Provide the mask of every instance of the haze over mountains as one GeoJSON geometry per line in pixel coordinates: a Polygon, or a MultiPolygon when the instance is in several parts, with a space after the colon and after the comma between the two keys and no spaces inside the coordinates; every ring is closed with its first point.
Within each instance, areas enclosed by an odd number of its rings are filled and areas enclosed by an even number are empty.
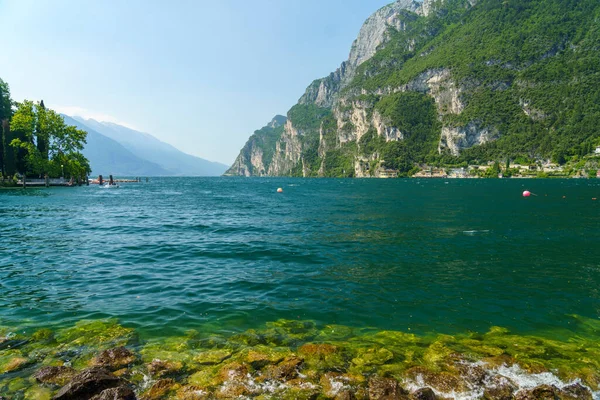
{"type": "Polygon", "coordinates": [[[227,166],[217,162],[213,162],[187,154],[166,143],[159,140],[152,135],[134,130],[117,124],[63,115],[66,123],[77,127],[88,132],[87,143],[82,153],[90,160],[93,175],[102,174],[110,174],[124,176],[218,176],[223,174],[227,166]]]}

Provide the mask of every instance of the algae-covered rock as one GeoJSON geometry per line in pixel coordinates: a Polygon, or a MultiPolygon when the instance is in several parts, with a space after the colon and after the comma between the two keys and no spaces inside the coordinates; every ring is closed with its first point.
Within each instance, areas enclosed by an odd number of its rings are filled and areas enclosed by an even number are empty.
{"type": "Polygon", "coordinates": [[[41,383],[47,383],[54,384],[62,386],[64,385],[75,376],[76,372],[74,369],[66,366],[45,366],[38,370],[32,377],[41,383]]]}
{"type": "Polygon", "coordinates": [[[181,387],[179,384],[172,379],[160,379],[151,386],[147,391],[142,394],[141,399],[144,400],[157,400],[162,398],[168,394],[177,390],[181,387]]]}
{"type": "Polygon", "coordinates": [[[376,400],[386,400],[407,398],[408,394],[394,378],[385,378],[377,376],[372,376],[369,380],[368,389],[369,399],[376,400]]]}
{"type": "Polygon", "coordinates": [[[364,382],[364,378],[361,376],[332,372],[328,372],[321,376],[320,381],[323,394],[329,397],[337,399],[346,398],[355,398],[354,393],[357,387],[364,382]]]}
{"type": "Polygon", "coordinates": [[[298,370],[304,361],[303,359],[295,356],[290,356],[285,359],[276,365],[272,365],[266,368],[264,372],[264,376],[266,379],[279,380],[288,380],[296,378],[298,375],[298,370]]]}
{"type": "Polygon", "coordinates": [[[50,342],[54,341],[54,332],[51,330],[47,328],[42,328],[33,333],[31,337],[32,340],[38,342],[50,342]]]}
{"type": "Polygon", "coordinates": [[[173,374],[179,373],[183,368],[183,363],[180,361],[171,361],[153,360],[152,362],[146,365],[147,370],[150,375],[156,377],[161,377],[173,374]]]}
{"type": "Polygon", "coordinates": [[[512,381],[505,377],[498,375],[493,377],[489,383],[487,384],[482,397],[486,400],[511,400],[514,398],[514,394],[517,389],[517,387],[512,381]]]}
{"type": "Polygon", "coordinates": [[[353,329],[347,326],[341,325],[329,324],[331,325],[326,325],[321,329],[318,332],[315,340],[322,342],[331,341],[338,341],[347,339],[352,337],[354,333],[353,329]]]}
{"type": "Polygon", "coordinates": [[[441,392],[447,393],[456,392],[464,392],[469,389],[469,385],[461,375],[457,373],[452,373],[445,371],[433,371],[421,366],[417,366],[406,371],[406,376],[411,380],[415,382],[423,382],[427,385],[441,392]]]}
{"type": "Polygon", "coordinates": [[[344,370],[346,362],[340,350],[337,346],[329,344],[321,344],[309,343],[302,346],[298,349],[298,353],[303,357],[308,368],[318,370],[316,371],[331,370],[338,370],[336,371],[344,370]]]}
{"type": "Polygon", "coordinates": [[[270,322],[266,323],[267,329],[260,331],[260,336],[262,339],[262,344],[269,344],[277,346],[296,346],[312,340],[318,335],[318,331],[316,328],[316,324],[312,321],[279,320],[274,322],[270,322]]]}
{"type": "Polygon", "coordinates": [[[76,400],[89,398],[97,394],[100,394],[103,390],[120,386],[124,383],[112,374],[106,369],[98,367],[94,367],[89,369],[85,370],[73,377],[71,381],[60,389],[60,391],[54,396],[53,400],[76,400]]]}
{"type": "Polygon", "coordinates": [[[136,400],[136,396],[134,392],[130,387],[126,386],[119,386],[121,387],[106,389],[99,394],[89,399],[91,400],[136,400]]]}
{"type": "Polygon", "coordinates": [[[233,352],[226,350],[214,350],[212,351],[208,351],[202,352],[193,357],[193,361],[200,365],[211,365],[218,364],[231,357],[233,352]]]}
{"type": "Polygon", "coordinates": [[[205,400],[209,399],[210,393],[207,391],[199,387],[191,385],[187,385],[181,387],[176,394],[177,399],[182,400],[205,400]]]}
{"type": "Polygon", "coordinates": [[[267,342],[264,336],[253,329],[251,329],[246,331],[239,334],[234,335],[229,338],[228,342],[234,344],[240,344],[246,346],[256,346],[260,344],[266,344],[267,342]]]}
{"type": "Polygon", "coordinates": [[[437,400],[437,396],[431,388],[421,388],[411,393],[410,398],[412,400],[437,400]]]}
{"type": "Polygon", "coordinates": [[[267,365],[276,364],[282,361],[283,359],[291,354],[290,350],[287,348],[276,348],[265,346],[256,346],[245,352],[244,361],[251,365],[256,370],[261,369],[267,365]]]}
{"type": "Polygon", "coordinates": [[[21,369],[32,362],[26,357],[18,350],[5,350],[0,353],[0,374],[16,371],[21,369]]]}
{"type": "Polygon", "coordinates": [[[562,388],[559,393],[561,400],[592,400],[593,396],[589,389],[583,386],[579,383],[576,383],[569,385],[562,388]]]}
{"type": "Polygon", "coordinates": [[[423,355],[423,359],[426,364],[431,368],[435,368],[440,366],[440,364],[447,364],[452,357],[456,352],[447,346],[448,339],[453,337],[445,336],[437,340],[430,345],[426,350],[423,355]]]}
{"type": "Polygon", "coordinates": [[[219,371],[218,376],[221,382],[230,381],[240,381],[244,380],[249,372],[249,370],[247,366],[238,362],[233,362],[223,366],[219,371]]]}
{"type": "Polygon", "coordinates": [[[559,398],[558,394],[559,390],[557,387],[549,385],[541,385],[532,389],[522,390],[516,393],[515,398],[517,400],[558,400],[559,398]]]}
{"type": "Polygon", "coordinates": [[[135,354],[126,348],[122,346],[120,347],[108,349],[103,351],[94,358],[91,363],[92,366],[98,366],[105,367],[110,369],[115,370],[133,363],[136,359],[135,354]]]}
{"type": "Polygon", "coordinates": [[[215,393],[216,398],[221,399],[234,399],[243,398],[251,394],[251,389],[246,385],[240,382],[234,381],[226,381],[215,393]]]}
{"type": "Polygon", "coordinates": [[[187,381],[189,385],[201,388],[202,390],[206,390],[217,385],[222,382],[218,376],[219,369],[214,368],[205,368],[196,372],[188,377],[187,381]]]}
{"type": "Polygon", "coordinates": [[[360,349],[358,355],[352,359],[352,364],[359,367],[368,366],[375,366],[382,365],[386,363],[394,358],[394,354],[390,351],[385,348],[371,348],[367,349],[360,349]]]}
{"type": "Polygon", "coordinates": [[[52,390],[45,387],[36,386],[30,388],[25,391],[24,396],[24,400],[50,400],[52,397],[52,390]]]}
{"type": "Polygon", "coordinates": [[[281,328],[285,331],[291,334],[301,334],[312,333],[316,332],[316,323],[313,321],[305,321],[289,320],[282,319],[272,322],[267,322],[266,325],[269,328],[281,328]]]}
{"type": "Polygon", "coordinates": [[[69,346],[87,346],[100,348],[108,345],[119,346],[124,346],[133,336],[133,329],[126,328],[118,324],[116,320],[108,319],[110,320],[94,320],[96,321],[83,320],[76,323],[75,326],[58,331],[55,336],[56,341],[61,344],[69,344],[69,346]]]}

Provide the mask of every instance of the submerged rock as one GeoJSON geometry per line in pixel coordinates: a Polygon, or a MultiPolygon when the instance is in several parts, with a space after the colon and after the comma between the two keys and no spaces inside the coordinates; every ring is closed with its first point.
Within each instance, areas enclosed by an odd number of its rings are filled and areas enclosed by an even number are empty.
{"type": "Polygon", "coordinates": [[[160,377],[180,372],[183,368],[183,363],[180,361],[171,361],[153,360],[152,362],[146,365],[149,374],[156,377],[160,377]]]}
{"type": "Polygon", "coordinates": [[[22,356],[20,352],[16,350],[8,350],[10,351],[5,351],[5,355],[0,356],[0,374],[16,371],[21,369],[30,363],[29,359],[22,356]]]}
{"type": "Polygon", "coordinates": [[[135,354],[126,348],[121,346],[122,347],[113,348],[103,351],[91,361],[92,366],[99,366],[109,368],[115,370],[133,363],[136,359],[135,354]]]}
{"type": "Polygon", "coordinates": [[[375,366],[382,365],[393,359],[394,357],[393,353],[385,348],[374,349],[370,348],[372,349],[361,350],[357,356],[352,359],[352,364],[359,367],[370,366],[375,366]]]}
{"type": "Polygon", "coordinates": [[[302,358],[292,356],[288,357],[278,364],[268,367],[265,372],[265,376],[267,379],[278,380],[287,380],[296,378],[298,375],[298,369],[304,361],[302,358]]]}
{"type": "Polygon", "coordinates": [[[94,321],[84,320],[77,322],[75,326],[58,331],[55,337],[56,341],[60,344],[67,344],[71,346],[107,347],[106,345],[120,346],[127,344],[133,335],[133,330],[119,325],[116,320],[95,320],[94,321]]]}
{"type": "Polygon", "coordinates": [[[231,351],[225,350],[215,350],[209,351],[202,352],[198,354],[194,357],[194,362],[195,362],[201,365],[211,365],[218,364],[231,357],[232,354],[231,351]]]}
{"type": "Polygon", "coordinates": [[[54,384],[62,386],[66,384],[77,372],[72,368],[64,366],[46,366],[38,370],[32,377],[41,383],[47,383],[54,384]]]}
{"type": "Polygon", "coordinates": [[[160,379],[152,385],[150,389],[141,396],[141,400],[156,400],[161,398],[171,391],[174,391],[180,388],[180,385],[176,383],[173,379],[160,379]]]}
{"type": "Polygon", "coordinates": [[[70,382],[61,388],[59,392],[52,398],[55,400],[74,400],[87,399],[97,394],[99,394],[106,389],[122,386],[123,381],[112,374],[105,368],[97,367],[93,367],[82,372],[74,376],[70,382]]]}
{"type": "Polygon", "coordinates": [[[250,364],[253,368],[257,370],[261,369],[267,365],[276,364],[282,361],[289,352],[278,351],[274,351],[270,348],[263,349],[261,345],[261,348],[255,350],[251,350],[246,354],[245,361],[250,364]]]}

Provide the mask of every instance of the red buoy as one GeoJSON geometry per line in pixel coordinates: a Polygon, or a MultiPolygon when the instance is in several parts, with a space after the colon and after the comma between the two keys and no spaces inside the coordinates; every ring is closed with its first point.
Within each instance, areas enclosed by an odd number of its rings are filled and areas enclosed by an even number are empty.
{"type": "Polygon", "coordinates": [[[531,192],[526,190],[527,191],[524,191],[522,195],[524,196],[522,197],[529,197],[531,196],[531,192]]]}

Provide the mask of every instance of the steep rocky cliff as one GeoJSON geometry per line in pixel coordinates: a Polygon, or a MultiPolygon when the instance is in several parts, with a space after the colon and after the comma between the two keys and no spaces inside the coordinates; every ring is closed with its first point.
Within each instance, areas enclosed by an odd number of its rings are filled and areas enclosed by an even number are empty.
{"type": "Polygon", "coordinates": [[[227,174],[249,176],[387,176],[390,170],[400,175],[410,174],[422,163],[454,164],[522,157],[530,160],[551,158],[560,161],[576,156],[598,140],[600,133],[594,126],[600,126],[600,29],[600,3],[594,0],[426,0],[422,2],[399,0],[377,11],[365,22],[352,46],[349,57],[335,72],[312,83],[294,107],[274,125],[254,133],[227,174]]]}

